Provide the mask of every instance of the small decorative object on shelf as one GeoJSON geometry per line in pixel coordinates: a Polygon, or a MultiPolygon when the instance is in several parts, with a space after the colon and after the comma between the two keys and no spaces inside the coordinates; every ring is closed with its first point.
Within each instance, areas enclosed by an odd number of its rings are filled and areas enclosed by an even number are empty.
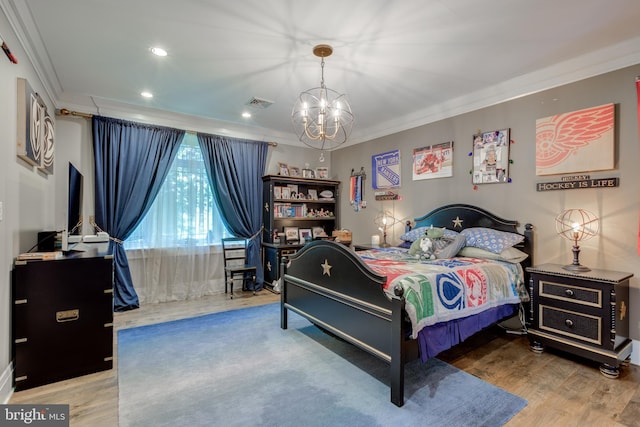
{"type": "Polygon", "coordinates": [[[328,179],[329,176],[328,167],[317,167],[316,170],[316,178],[321,179],[328,179]]]}
{"type": "Polygon", "coordinates": [[[287,164],[285,163],[280,162],[279,164],[278,162],[279,170],[279,174],[283,176],[289,176],[289,169],[287,164]]]}
{"type": "Polygon", "coordinates": [[[289,166],[289,175],[293,177],[300,177],[301,175],[300,168],[291,166],[290,168],[289,166]]]}
{"type": "Polygon", "coordinates": [[[348,246],[349,245],[351,244],[352,240],[352,232],[349,230],[343,229],[341,230],[334,230],[332,233],[332,237],[334,237],[336,242],[338,242],[348,246]]]}

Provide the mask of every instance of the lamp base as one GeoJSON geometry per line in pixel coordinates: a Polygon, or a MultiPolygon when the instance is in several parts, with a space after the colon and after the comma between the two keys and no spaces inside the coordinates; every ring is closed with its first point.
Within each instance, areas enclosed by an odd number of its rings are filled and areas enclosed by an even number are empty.
{"type": "Polygon", "coordinates": [[[566,270],[580,272],[584,272],[591,271],[591,269],[585,266],[578,264],[579,265],[571,264],[570,265],[566,265],[562,267],[562,268],[566,270]]]}

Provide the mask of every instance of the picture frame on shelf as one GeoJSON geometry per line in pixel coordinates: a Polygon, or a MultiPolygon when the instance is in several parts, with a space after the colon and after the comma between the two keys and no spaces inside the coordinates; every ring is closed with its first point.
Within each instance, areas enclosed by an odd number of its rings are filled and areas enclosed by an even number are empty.
{"type": "Polygon", "coordinates": [[[302,174],[303,178],[307,178],[311,179],[315,178],[315,171],[311,169],[305,169],[302,169],[302,174]]]}
{"type": "Polygon", "coordinates": [[[293,177],[299,177],[301,176],[301,172],[299,167],[290,166],[288,169],[289,169],[289,175],[293,177]]]}
{"type": "Polygon", "coordinates": [[[286,242],[298,242],[300,239],[299,234],[298,227],[284,227],[284,231],[285,237],[286,242]]]}
{"type": "Polygon", "coordinates": [[[318,200],[318,196],[317,191],[316,189],[308,189],[308,198],[311,200],[318,200]]]}
{"type": "Polygon", "coordinates": [[[327,237],[327,235],[323,227],[319,226],[314,226],[316,227],[312,227],[312,235],[313,239],[315,239],[323,237],[327,237]]]}
{"type": "Polygon", "coordinates": [[[278,186],[274,186],[273,189],[273,190],[274,196],[273,194],[274,199],[282,199],[282,187],[278,186]]]}
{"type": "Polygon", "coordinates": [[[312,240],[312,230],[308,228],[301,228],[297,231],[299,231],[299,239],[301,243],[304,243],[308,241],[312,240]]]}
{"type": "Polygon", "coordinates": [[[284,176],[289,176],[289,169],[287,164],[285,163],[280,162],[278,163],[279,171],[279,175],[284,176]]]}
{"type": "Polygon", "coordinates": [[[329,171],[328,167],[317,167],[315,172],[316,178],[323,179],[328,179],[329,175],[329,171]]]}
{"type": "Polygon", "coordinates": [[[282,187],[281,190],[281,198],[284,199],[291,199],[291,189],[288,187],[282,187]]]}

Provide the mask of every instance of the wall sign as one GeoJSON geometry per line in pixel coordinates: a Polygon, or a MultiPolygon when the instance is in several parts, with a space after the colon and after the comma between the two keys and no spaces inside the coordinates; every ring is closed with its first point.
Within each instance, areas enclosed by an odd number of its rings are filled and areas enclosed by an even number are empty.
{"type": "Polygon", "coordinates": [[[372,170],[374,171],[372,183],[373,189],[382,189],[400,187],[401,182],[400,155],[400,150],[395,150],[393,151],[387,152],[375,155],[372,156],[372,170]]]}
{"type": "Polygon", "coordinates": [[[611,178],[602,178],[592,179],[587,175],[582,176],[573,177],[566,177],[557,182],[545,182],[536,184],[536,190],[539,192],[543,191],[562,190],[580,189],[589,188],[613,188],[619,186],[619,178],[615,177],[611,178]]]}

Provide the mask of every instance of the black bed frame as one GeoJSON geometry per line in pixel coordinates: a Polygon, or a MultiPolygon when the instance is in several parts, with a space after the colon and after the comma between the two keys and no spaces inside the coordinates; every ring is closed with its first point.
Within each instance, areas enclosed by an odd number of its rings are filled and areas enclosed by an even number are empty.
{"type": "MultiPolygon", "coordinates": [[[[321,328],[328,331],[389,363],[390,369],[391,402],[398,406],[404,405],[404,364],[419,357],[417,340],[408,339],[408,327],[404,313],[405,302],[402,288],[394,289],[395,296],[389,297],[383,289],[386,279],[373,271],[359,258],[353,250],[339,243],[321,240],[310,243],[281,263],[281,275],[283,279],[281,295],[281,329],[288,329],[288,310],[295,312],[321,328]]],[[[425,226],[444,227],[457,231],[472,227],[484,227],[518,233],[517,221],[502,219],[481,208],[464,204],[451,204],[434,210],[415,220],[417,227],[425,226]]],[[[533,227],[526,223],[524,231],[524,241],[518,248],[530,255],[523,263],[523,268],[530,266],[533,253],[533,227]]]]}

